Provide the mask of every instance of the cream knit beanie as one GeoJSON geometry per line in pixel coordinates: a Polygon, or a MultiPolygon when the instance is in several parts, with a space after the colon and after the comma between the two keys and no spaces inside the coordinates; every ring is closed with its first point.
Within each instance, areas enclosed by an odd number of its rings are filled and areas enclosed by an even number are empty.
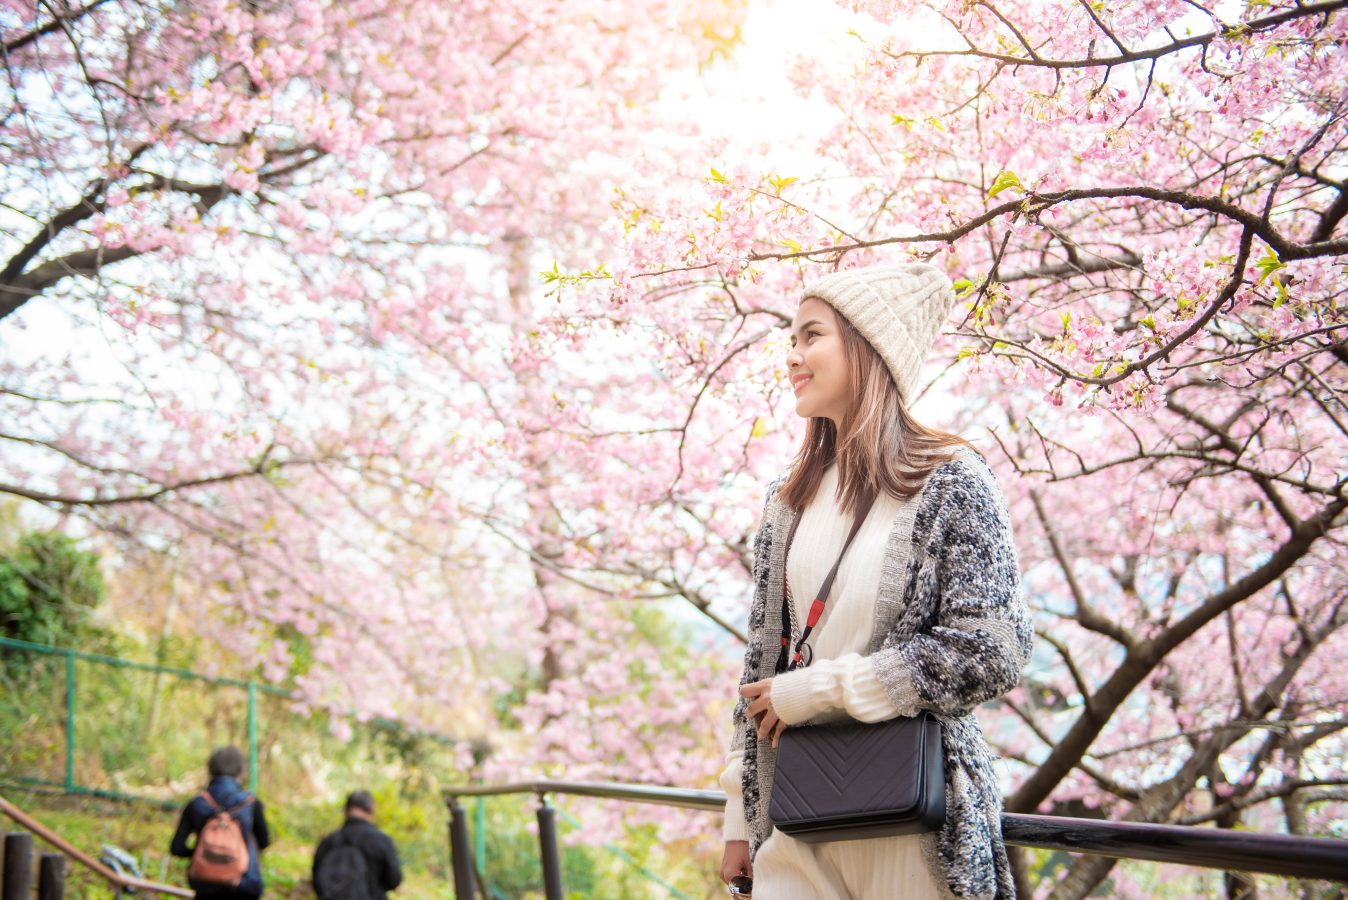
{"type": "Polygon", "coordinates": [[[939,329],[951,310],[955,298],[951,282],[941,270],[929,264],[916,263],[863,268],[832,273],[807,286],[801,300],[812,297],[822,300],[847,319],[877,351],[886,364],[905,402],[913,401],[919,373],[939,329]]]}

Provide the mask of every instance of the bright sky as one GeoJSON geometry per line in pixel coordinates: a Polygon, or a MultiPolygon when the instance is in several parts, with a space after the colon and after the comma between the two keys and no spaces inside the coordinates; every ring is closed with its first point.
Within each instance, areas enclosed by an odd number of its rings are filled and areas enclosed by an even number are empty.
{"type": "MultiPolygon", "coordinates": [[[[858,34],[873,42],[892,29],[863,15],[852,13],[827,0],[750,0],[741,40],[731,60],[709,68],[698,78],[702,111],[710,130],[734,136],[749,136],[775,144],[820,130],[820,125],[839,113],[817,97],[808,101],[798,96],[788,77],[791,60],[803,54],[850,69],[861,54],[858,34]]],[[[947,42],[950,37],[926,21],[909,20],[903,23],[903,34],[937,46],[947,42]]]]}
{"type": "Polygon", "coordinates": [[[836,113],[818,98],[808,101],[799,96],[788,78],[790,62],[800,54],[836,55],[842,61],[856,48],[856,39],[847,33],[861,21],[833,4],[819,0],[751,0],[742,33],[742,42],[731,59],[709,68],[699,79],[706,105],[701,108],[710,131],[746,137],[775,144],[798,137],[805,129],[836,113]]]}

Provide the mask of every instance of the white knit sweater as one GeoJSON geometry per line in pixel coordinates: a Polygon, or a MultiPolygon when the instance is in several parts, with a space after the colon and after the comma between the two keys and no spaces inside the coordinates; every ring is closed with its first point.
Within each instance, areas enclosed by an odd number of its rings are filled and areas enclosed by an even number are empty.
{"type": "MultiPolygon", "coordinates": [[[[871,723],[915,713],[917,709],[898,710],[885,692],[868,657],[862,656],[872,635],[877,596],[886,546],[895,517],[914,501],[902,501],[886,494],[879,496],[843,560],[820,621],[808,641],[815,652],[810,666],[775,677],[770,695],[777,714],[788,725],[845,718],[871,723]]],[[[815,595],[844,544],[853,520],[838,507],[836,496],[838,477],[836,466],[828,468],[813,501],[805,510],[788,554],[787,569],[795,621],[804,621],[815,595]]],[[[742,750],[729,752],[719,782],[727,797],[723,840],[748,840],[749,828],[742,803],[742,750]]]]}

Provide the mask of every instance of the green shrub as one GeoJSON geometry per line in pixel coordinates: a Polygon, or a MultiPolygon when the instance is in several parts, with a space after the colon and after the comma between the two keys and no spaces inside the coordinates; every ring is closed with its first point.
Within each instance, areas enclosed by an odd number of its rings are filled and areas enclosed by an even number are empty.
{"type": "MultiPolygon", "coordinates": [[[[0,549],[0,634],[9,638],[56,646],[73,646],[91,630],[87,615],[103,601],[105,587],[96,554],[81,550],[74,539],[56,532],[29,532],[20,536],[12,547],[0,549]]],[[[6,654],[7,665],[13,656],[6,654]]]]}

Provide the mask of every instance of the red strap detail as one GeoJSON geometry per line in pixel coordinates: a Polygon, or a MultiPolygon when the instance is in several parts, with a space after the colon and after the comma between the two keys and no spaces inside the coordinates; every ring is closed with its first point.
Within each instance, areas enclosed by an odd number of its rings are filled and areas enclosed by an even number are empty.
{"type": "Polygon", "coordinates": [[[806,626],[811,629],[816,625],[824,610],[825,606],[825,601],[821,598],[816,598],[813,602],[807,617],[806,626]]]}

